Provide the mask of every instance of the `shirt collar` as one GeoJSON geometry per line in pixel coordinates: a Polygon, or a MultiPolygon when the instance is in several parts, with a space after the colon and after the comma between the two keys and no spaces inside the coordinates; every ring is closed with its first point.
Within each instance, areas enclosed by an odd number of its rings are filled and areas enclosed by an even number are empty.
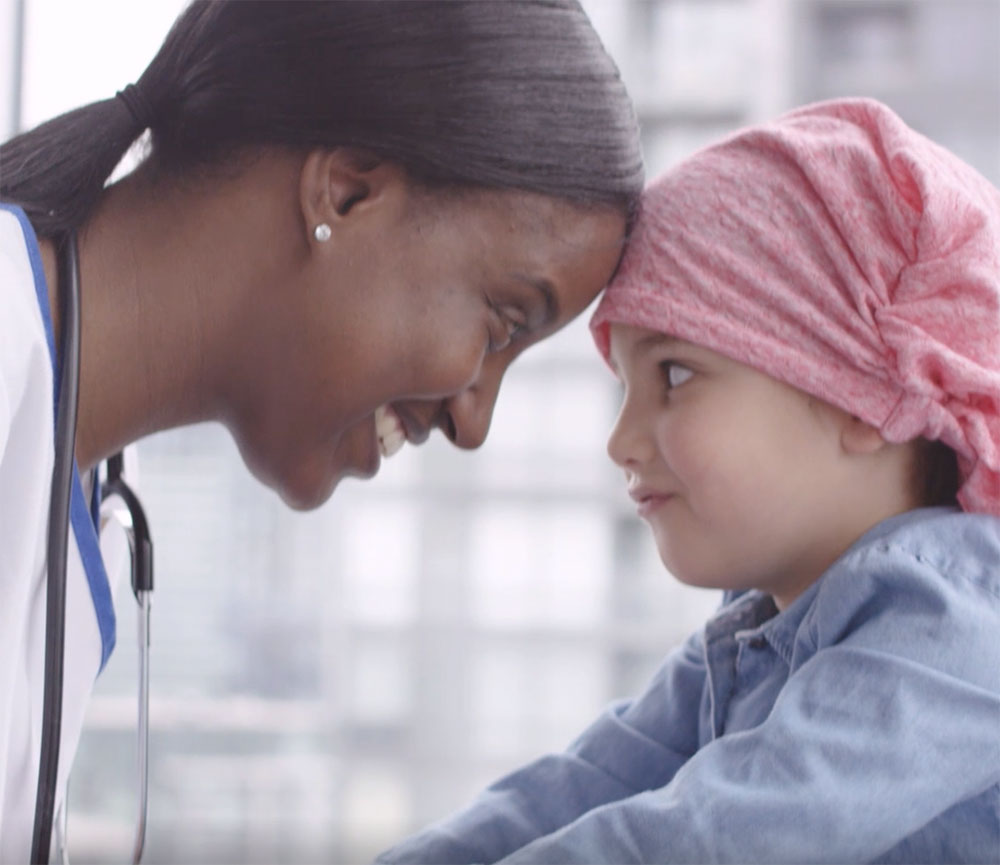
{"type": "Polygon", "coordinates": [[[705,637],[708,644],[728,637],[739,642],[764,639],[786,663],[791,664],[794,642],[803,620],[814,602],[824,579],[843,559],[856,549],[874,543],[904,525],[954,510],[949,508],[922,508],[888,518],[870,529],[849,547],[827,571],[816,580],[785,609],[778,611],[771,596],[756,589],[725,593],[722,608],[705,625],[705,637]]]}

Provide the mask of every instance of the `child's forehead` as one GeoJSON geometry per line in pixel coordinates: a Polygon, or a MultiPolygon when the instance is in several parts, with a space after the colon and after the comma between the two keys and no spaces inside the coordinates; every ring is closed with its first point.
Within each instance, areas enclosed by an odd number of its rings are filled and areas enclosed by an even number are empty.
{"type": "Polygon", "coordinates": [[[658,330],[625,323],[611,322],[609,326],[609,360],[613,368],[618,369],[617,360],[640,357],[653,352],[672,351],[686,354],[699,353],[714,355],[718,353],[697,344],[658,330]]]}
{"type": "Polygon", "coordinates": [[[663,346],[693,346],[694,344],[668,333],[639,325],[617,322],[610,322],[609,327],[609,334],[610,344],[613,352],[616,345],[621,349],[625,348],[634,349],[645,349],[663,346]]]}

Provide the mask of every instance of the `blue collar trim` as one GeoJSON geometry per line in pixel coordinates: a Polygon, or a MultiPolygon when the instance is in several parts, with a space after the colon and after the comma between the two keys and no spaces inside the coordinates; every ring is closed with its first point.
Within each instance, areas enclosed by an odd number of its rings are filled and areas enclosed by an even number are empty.
{"type": "MultiPolygon", "coordinates": [[[[96,615],[102,643],[101,665],[103,669],[114,647],[116,638],[116,622],[109,582],[100,551],[99,540],[99,510],[100,494],[99,485],[95,483],[94,499],[89,505],[84,495],[78,468],[74,460],[70,515],[70,520],[85,571],[96,615]]],[[[53,326],[47,286],[39,246],[34,230],[22,209],[14,205],[0,204],[0,210],[10,213],[18,220],[22,229],[33,275],[37,298],[46,333],[53,373],[53,417],[55,417],[60,381],[60,368],[56,361],[53,326]]]]}

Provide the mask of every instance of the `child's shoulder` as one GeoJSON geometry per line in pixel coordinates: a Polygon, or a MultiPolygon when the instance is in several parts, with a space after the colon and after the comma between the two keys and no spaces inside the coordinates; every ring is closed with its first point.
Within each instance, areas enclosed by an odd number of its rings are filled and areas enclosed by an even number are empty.
{"type": "Polygon", "coordinates": [[[935,575],[946,582],[969,582],[1000,599],[1000,518],[985,514],[973,514],[950,508],[924,508],[894,517],[876,526],[855,543],[831,570],[859,576],[866,573],[882,579],[891,579],[894,574],[913,576],[917,570],[930,578],[935,575]]]}
{"type": "Polygon", "coordinates": [[[1000,518],[943,508],[916,510],[881,523],[858,540],[819,581],[807,603],[798,637],[812,651],[847,642],[907,653],[931,651],[946,632],[949,644],[962,645],[982,661],[983,653],[1000,655],[996,634],[1000,624],[1000,518]]]}

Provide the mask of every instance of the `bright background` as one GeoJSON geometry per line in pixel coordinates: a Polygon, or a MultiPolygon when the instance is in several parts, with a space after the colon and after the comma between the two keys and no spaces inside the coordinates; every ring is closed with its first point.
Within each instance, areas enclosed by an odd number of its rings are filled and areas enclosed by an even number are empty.
{"type": "MultiPolygon", "coordinates": [[[[310,514],[294,514],[247,475],[228,436],[215,426],[198,426],[153,437],[139,445],[144,495],[152,521],[157,560],[153,626],[152,787],[147,862],[361,862],[403,835],[459,805],[490,779],[547,750],[562,748],[610,699],[637,691],[664,653],[704,620],[718,597],[682,587],[664,572],[603,450],[617,400],[616,387],[591,346],[584,319],[527,355],[508,375],[488,444],[476,454],[459,453],[438,440],[399,453],[371,483],[346,482],[328,505],[310,514]]],[[[719,134],[803,102],[838,95],[872,95],[887,101],[913,125],[955,150],[995,182],[1000,181],[1000,0],[587,0],[589,9],[640,108],[650,177],[719,134]]],[[[84,102],[106,97],[138,77],[183,4],[177,0],[0,0],[0,131],[5,136],[84,102]],[[23,24],[23,52],[14,37],[23,24]]],[[[119,616],[119,648],[98,684],[71,784],[70,849],[76,863],[127,860],[134,814],[135,614],[127,602],[119,616]]]]}

